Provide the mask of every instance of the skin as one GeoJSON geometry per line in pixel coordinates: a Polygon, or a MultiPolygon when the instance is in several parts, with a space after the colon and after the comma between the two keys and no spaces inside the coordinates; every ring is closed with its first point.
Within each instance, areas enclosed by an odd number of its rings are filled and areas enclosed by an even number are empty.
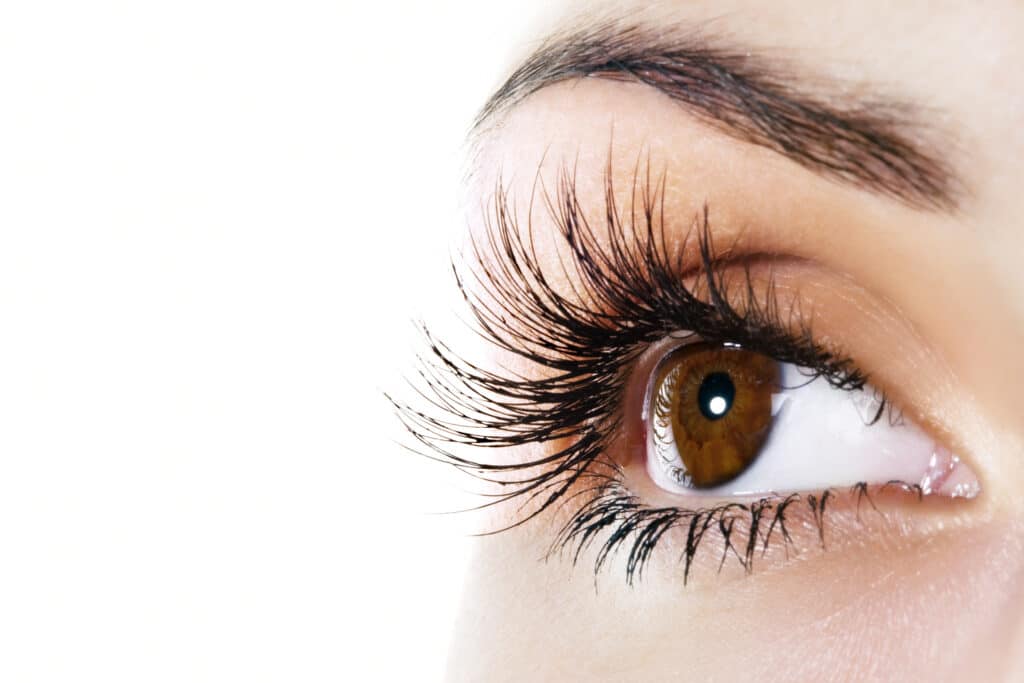
{"type": "MultiPolygon", "coordinates": [[[[1019,409],[1024,359],[1024,272],[1017,261],[1024,248],[1024,104],[1017,65],[1024,63],[1024,6],[1011,2],[969,3],[937,9],[929,3],[756,3],[662,2],[629,15],[641,24],[711,26],[733,44],[787,57],[810,77],[889,91],[920,105],[949,143],[940,150],[968,189],[956,212],[925,210],[819,176],[771,151],[724,136],[644,85],[590,79],[551,85],[525,99],[482,137],[468,188],[469,206],[484,206],[499,177],[525,216],[535,175],[551,184],[564,164],[576,162],[580,200],[598,220],[608,155],[617,194],[626,201],[638,157],[666,173],[665,209],[680,237],[705,203],[712,208],[713,242],[783,256],[770,270],[782,293],[813,312],[817,336],[848,351],[907,414],[970,464],[984,487],[976,501],[885,502],[886,519],[858,524],[850,507],[838,506],[826,551],[809,542],[794,558],[771,552],[750,576],[731,566],[716,574],[717,558],[702,559],[685,589],[677,562],[679,538],[670,538],[640,583],[626,586],[618,557],[595,579],[585,558],[576,566],[558,555],[544,562],[560,512],[478,542],[469,572],[449,665],[449,680],[1019,680],[1024,678],[1024,528],[1024,414],[1019,409]]],[[[631,453],[628,424],[612,456],[624,465],[627,486],[654,502],[666,502],[631,453]]],[[[533,216],[542,268],[557,269],[560,247],[544,212],[533,216]]],[[[529,40],[605,12],[587,2],[545,22],[529,40]]],[[[468,356],[506,362],[471,333],[452,331],[446,339],[468,356]]],[[[484,530],[515,520],[513,504],[479,516],[484,530]]],[[[478,232],[486,214],[473,209],[467,223],[478,232]]]]}

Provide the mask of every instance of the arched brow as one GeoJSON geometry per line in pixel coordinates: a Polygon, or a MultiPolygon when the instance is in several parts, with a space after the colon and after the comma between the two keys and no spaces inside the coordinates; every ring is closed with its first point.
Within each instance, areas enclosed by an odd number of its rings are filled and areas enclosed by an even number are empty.
{"type": "Polygon", "coordinates": [[[746,51],[728,48],[691,33],[606,23],[581,31],[555,34],[518,67],[488,101],[474,122],[474,131],[483,132],[526,97],[550,84],[577,78],[592,77],[639,82],[659,90],[695,116],[734,138],[770,149],[819,174],[873,193],[886,195],[915,208],[954,212],[964,192],[961,184],[940,151],[950,148],[921,117],[921,108],[888,99],[827,92],[823,83],[810,83],[780,65],[746,51]]]}

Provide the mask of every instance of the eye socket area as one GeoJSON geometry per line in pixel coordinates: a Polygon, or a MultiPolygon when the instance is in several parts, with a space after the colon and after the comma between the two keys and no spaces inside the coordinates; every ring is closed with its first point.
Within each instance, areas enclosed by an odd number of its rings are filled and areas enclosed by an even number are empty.
{"type": "Polygon", "coordinates": [[[922,495],[974,498],[981,487],[971,468],[917,425],[890,410],[871,386],[856,389],[838,387],[817,373],[734,344],[676,341],[661,347],[648,372],[640,419],[644,468],[650,480],[662,491],[680,496],[724,499],[807,492],[833,488],[895,483],[919,489],[922,495]]]}

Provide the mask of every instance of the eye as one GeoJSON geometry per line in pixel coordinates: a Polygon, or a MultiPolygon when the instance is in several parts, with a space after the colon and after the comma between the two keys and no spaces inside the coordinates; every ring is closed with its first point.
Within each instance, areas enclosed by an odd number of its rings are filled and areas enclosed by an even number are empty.
{"type": "MultiPolygon", "coordinates": [[[[583,220],[573,178],[566,172],[553,196],[539,195],[555,225],[555,257],[540,264],[530,227],[521,225],[504,189],[495,194],[493,221],[487,221],[464,268],[454,264],[459,286],[484,341],[497,351],[492,364],[464,359],[453,346],[424,328],[426,347],[414,384],[416,403],[393,402],[417,450],[492,485],[484,509],[509,504],[507,528],[546,518],[548,511],[565,510],[568,518],[554,530],[551,549],[571,549],[574,561],[594,545],[596,573],[622,548],[627,583],[638,577],[662,540],[682,550],[684,584],[701,547],[720,542],[715,565],[734,555],[747,572],[772,544],[783,544],[782,560],[801,539],[824,546],[826,515],[857,523],[864,498],[883,516],[890,510],[902,521],[906,495],[874,496],[889,490],[969,498],[981,493],[975,473],[921,426],[888,409],[856,360],[830,345],[860,313],[859,288],[847,299],[821,283],[847,286],[825,266],[782,254],[760,258],[752,245],[733,247],[722,257],[713,248],[709,206],[695,217],[691,233],[679,235],[664,224],[658,191],[635,181],[644,208],[620,216],[607,200],[604,231],[583,220]],[[798,284],[806,276],[819,283],[806,294],[798,284]]],[[[909,380],[898,396],[911,410],[929,404],[931,397],[909,393],[909,380]]],[[[895,386],[907,364],[887,365],[887,386],[895,386]]],[[[863,360],[877,363],[878,347],[868,345],[863,360]]],[[[863,533],[884,533],[881,527],[863,527],[863,533]]]]}
{"type": "Polygon", "coordinates": [[[646,468],[652,480],[662,489],[677,494],[725,496],[753,495],[893,482],[920,486],[923,494],[935,493],[958,497],[974,497],[980,488],[976,477],[966,465],[911,421],[890,415],[878,393],[869,386],[862,389],[837,388],[812,371],[732,344],[694,343],[667,352],[652,373],[644,409],[646,468]]]}

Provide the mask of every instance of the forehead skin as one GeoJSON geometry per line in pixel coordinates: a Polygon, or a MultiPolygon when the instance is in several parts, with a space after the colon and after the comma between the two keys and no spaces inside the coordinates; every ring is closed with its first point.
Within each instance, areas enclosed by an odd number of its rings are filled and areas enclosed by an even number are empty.
{"type": "Polygon", "coordinates": [[[821,178],[765,149],[752,147],[707,129],[669,102],[633,83],[556,84],[524,100],[481,137],[468,192],[483,199],[500,174],[526,189],[540,165],[572,159],[599,171],[609,152],[626,164],[643,147],[677,179],[673,207],[685,213],[707,200],[726,225],[761,225],[780,250],[811,259],[851,278],[912,322],[916,334],[901,335],[896,350],[872,339],[857,340],[870,360],[931,403],[920,411],[966,447],[985,484],[985,504],[998,512],[985,522],[910,545],[833,554],[719,590],[688,590],[654,581],[629,590],[613,575],[596,596],[587,569],[541,562],[549,529],[529,527],[483,540],[470,571],[462,619],[452,655],[452,678],[544,679],[729,680],[746,677],[774,680],[916,679],[923,663],[985,680],[1018,679],[1024,674],[1021,547],[1024,422],[1018,388],[1024,379],[1024,220],[1024,87],[1024,3],[856,2],[842,3],[714,1],[646,5],[578,3],[563,7],[524,39],[524,56],[541,38],[563,27],[626,17],[631,24],[698,30],[730,45],[786,62],[795,73],[851,96],[881,91],[913,105],[967,190],[957,210],[947,213],[917,209],[821,178]]]}

